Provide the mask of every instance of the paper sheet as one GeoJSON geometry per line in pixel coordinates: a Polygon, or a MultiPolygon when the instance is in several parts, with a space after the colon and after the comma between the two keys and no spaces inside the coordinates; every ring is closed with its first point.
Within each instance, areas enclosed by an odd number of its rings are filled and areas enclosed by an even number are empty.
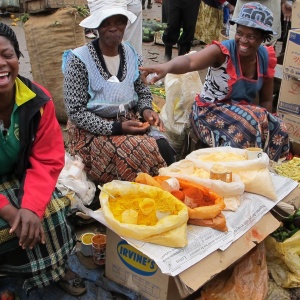
{"type": "MultiPolygon", "coordinates": [[[[278,199],[277,201],[273,201],[265,197],[256,194],[244,193],[241,198],[241,205],[235,212],[229,211],[224,211],[228,229],[228,232],[223,232],[207,227],[188,225],[188,245],[183,248],[172,248],[143,242],[132,239],[122,237],[130,244],[142,252],[155,261],[163,273],[173,276],[177,275],[218,249],[225,250],[231,243],[239,238],[255,224],[280,201],[289,194],[292,190],[298,186],[297,182],[285,177],[280,176],[272,173],[272,179],[278,199]]],[[[107,226],[101,210],[94,212],[82,206],[83,211],[100,222],[107,226]]]]}

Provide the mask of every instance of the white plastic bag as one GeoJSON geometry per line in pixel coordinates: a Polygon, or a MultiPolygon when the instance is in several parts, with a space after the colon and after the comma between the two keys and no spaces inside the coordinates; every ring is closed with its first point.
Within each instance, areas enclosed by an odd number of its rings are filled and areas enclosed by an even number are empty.
{"type": "Polygon", "coordinates": [[[167,167],[159,169],[159,175],[163,176],[167,176],[184,179],[188,181],[200,184],[205,187],[209,188],[219,195],[223,197],[226,206],[225,210],[236,211],[240,204],[240,196],[244,193],[245,185],[241,180],[238,175],[233,174],[232,178],[232,182],[224,182],[220,180],[214,180],[197,175],[197,171],[199,171],[197,164],[190,160],[185,159],[174,163],[167,167]],[[183,163],[188,161],[193,164],[193,170],[188,170],[182,167],[183,163]]]}
{"type": "Polygon", "coordinates": [[[189,125],[189,115],[191,112],[191,108],[195,98],[201,91],[202,87],[202,83],[198,71],[178,75],[174,74],[167,74],[165,81],[166,100],[165,104],[162,108],[160,115],[161,118],[164,123],[165,130],[165,134],[171,145],[177,153],[180,153],[184,136],[184,128],[189,125]]]}
{"type": "MultiPolygon", "coordinates": [[[[277,198],[275,190],[268,167],[269,163],[269,158],[266,153],[262,153],[261,157],[254,159],[247,160],[235,161],[218,162],[228,169],[234,174],[238,175],[242,181],[245,185],[245,191],[248,192],[258,194],[269,198],[275,201],[277,198]]],[[[193,161],[196,167],[205,169],[205,170],[209,171],[216,162],[206,161],[201,161],[201,157],[214,153],[232,153],[243,156],[246,156],[246,150],[227,146],[225,147],[207,148],[194,151],[188,155],[187,155],[186,159],[193,161]]]]}
{"type": "Polygon", "coordinates": [[[71,200],[71,208],[73,209],[78,207],[77,202],[79,201],[85,205],[90,205],[93,199],[94,199],[96,188],[95,184],[88,179],[84,170],[84,165],[81,158],[78,156],[72,157],[69,153],[65,152],[65,165],[59,176],[56,186],[60,191],[64,195],[70,196],[71,200]]]}

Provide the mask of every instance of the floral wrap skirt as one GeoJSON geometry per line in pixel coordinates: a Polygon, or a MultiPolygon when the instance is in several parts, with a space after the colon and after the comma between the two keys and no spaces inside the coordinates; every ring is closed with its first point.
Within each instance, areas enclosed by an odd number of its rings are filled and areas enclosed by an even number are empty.
{"type": "Polygon", "coordinates": [[[217,104],[209,102],[205,102],[198,99],[194,102],[190,119],[193,130],[201,141],[211,147],[228,146],[239,148],[256,147],[262,148],[268,155],[271,160],[278,161],[278,159],[287,155],[289,150],[289,140],[286,127],[282,120],[270,113],[264,108],[254,105],[244,103],[233,104],[229,103],[221,104],[217,104]]]}

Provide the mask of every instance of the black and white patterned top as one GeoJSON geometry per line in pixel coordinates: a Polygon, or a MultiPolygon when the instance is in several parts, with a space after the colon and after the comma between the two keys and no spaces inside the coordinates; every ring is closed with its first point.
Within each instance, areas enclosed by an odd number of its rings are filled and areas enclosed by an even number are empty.
{"type": "MultiPolygon", "coordinates": [[[[85,64],[73,54],[67,61],[64,76],[64,100],[68,117],[74,123],[80,128],[82,128],[94,134],[105,135],[119,134],[118,130],[115,129],[121,126],[115,126],[118,122],[114,119],[102,118],[87,109],[87,104],[89,100],[88,87],[88,73],[85,64]]],[[[141,115],[144,109],[152,109],[152,96],[149,87],[143,83],[140,75],[133,85],[138,96],[138,103],[136,109],[141,115]]],[[[107,69],[98,43],[98,39],[97,39],[87,44],[87,45],[93,59],[94,59],[100,74],[99,75],[108,80],[111,75],[107,69]]],[[[119,53],[121,61],[120,65],[120,69],[117,76],[120,82],[125,79],[127,71],[127,62],[125,58],[124,46],[121,44],[119,53]]],[[[142,67],[142,57],[138,55],[138,65],[142,67]]]]}

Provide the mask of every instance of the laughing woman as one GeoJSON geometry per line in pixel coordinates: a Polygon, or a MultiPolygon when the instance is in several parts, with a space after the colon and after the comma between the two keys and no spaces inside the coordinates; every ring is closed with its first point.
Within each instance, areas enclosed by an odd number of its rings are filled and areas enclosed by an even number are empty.
{"type": "Polygon", "coordinates": [[[273,14],[268,8],[258,3],[253,2],[243,5],[238,17],[230,22],[237,25],[234,39],[221,42],[214,41],[213,44],[194,54],[176,58],[165,64],[139,68],[144,72],[143,76],[154,72],[158,74],[152,81],[160,80],[168,73],[181,74],[192,71],[209,68],[202,92],[194,101],[190,120],[194,131],[202,142],[210,147],[229,146],[240,148],[245,148],[253,146],[262,148],[268,154],[271,159],[276,161],[287,154],[289,150],[289,142],[286,127],[282,121],[272,114],[273,100],[273,90],[276,59],[274,48],[260,45],[265,41],[271,39],[272,30],[273,14]]]}
{"type": "Polygon", "coordinates": [[[23,288],[28,291],[34,288],[46,286],[56,281],[67,292],[73,295],[78,295],[84,293],[86,289],[83,281],[67,267],[67,259],[75,244],[72,232],[66,221],[65,215],[69,204],[68,200],[54,191],[57,179],[64,164],[64,145],[61,130],[55,116],[54,106],[49,93],[42,87],[19,75],[19,59],[21,54],[16,36],[12,29],[6,25],[0,22],[0,273],[14,277],[20,277],[24,279],[23,288]]]}

